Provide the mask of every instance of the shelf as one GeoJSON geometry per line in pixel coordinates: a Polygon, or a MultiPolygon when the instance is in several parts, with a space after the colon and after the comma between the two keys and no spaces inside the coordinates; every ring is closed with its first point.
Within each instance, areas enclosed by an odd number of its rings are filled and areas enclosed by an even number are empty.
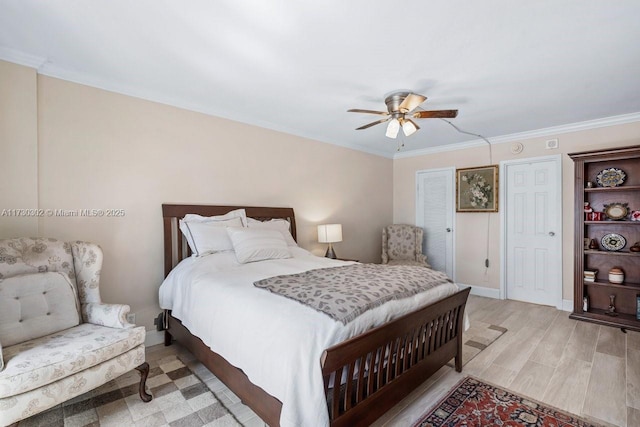
{"type": "Polygon", "coordinates": [[[618,314],[618,316],[610,316],[605,314],[605,310],[591,309],[587,312],[573,312],[569,317],[573,319],[583,320],[596,323],[603,324],[609,326],[623,328],[627,328],[640,331],[640,320],[636,319],[635,315],[627,314],[618,314]]]}
{"type": "Polygon", "coordinates": [[[583,281],[585,286],[597,286],[623,289],[635,292],[640,292],[640,284],[636,283],[626,282],[623,284],[615,284],[607,282],[599,281],[591,282],[583,281]]]}
{"type": "Polygon", "coordinates": [[[584,250],[584,254],[587,255],[594,255],[617,256],[627,256],[636,257],[640,256],[640,252],[616,251],[609,251],[595,250],[587,249],[589,250],[584,250]]]}
{"type": "Polygon", "coordinates": [[[608,220],[606,221],[584,221],[585,226],[586,225],[631,225],[640,226],[640,221],[618,221],[608,220]]]}
{"type": "Polygon", "coordinates": [[[585,193],[586,192],[612,192],[635,191],[640,191],[640,185],[627,185],[629,186],[611,187],[602,187],[584,188],[585,193]]]}

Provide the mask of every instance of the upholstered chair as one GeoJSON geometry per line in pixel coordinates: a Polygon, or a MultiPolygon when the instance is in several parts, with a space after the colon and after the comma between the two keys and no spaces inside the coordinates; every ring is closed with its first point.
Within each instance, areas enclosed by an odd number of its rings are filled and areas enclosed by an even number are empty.
{"type": "Polygon", "coordinates": [[[0,426],[10,425],[93,389],[135,368],[141,372],[139,393],[144,402],[152,399],[145,389],[149,366],[145,361],[145,328],[130,324],[125,320],[130,306],[101,303],[99,282],[103,256],[100,247],[94,244],[81,242],[66,242],[44,238],[16,238],[0,240],[0,426]]]}
{"type": "Polygon", "coordinates": [[[427,258],[422,252],[423,229],[412,225],[399,224],[395,224],[383,228],[382,239],[382,264],[397,265],[418,265],[427,267],[431,267],[427,262],[427,258]]]}

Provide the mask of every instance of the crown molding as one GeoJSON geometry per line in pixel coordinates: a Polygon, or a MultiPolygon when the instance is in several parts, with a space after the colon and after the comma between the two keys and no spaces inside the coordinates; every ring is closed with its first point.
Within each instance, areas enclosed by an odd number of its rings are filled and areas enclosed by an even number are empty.
{"type": "MultiPolygon", "coordinates": [[[[500,144],[534,138],[550,136],[567,133],[625,124],[632,123],[640,121],[640,112],[626,114],[579,122],[534,130],[487,138],[491,144],[500,144]]],[[[392,157],[395,159],[415,157],[431,154],[459,150],[483,146],[488,143],[481,139],[475,139],[470,141],[454,144],[445,145],[429,148],[397,153],[392,157]]]]}
{"type": "Polygon", "coordinates": [[[23,52],[12,49],[4,46],[0,46],[0,59],[5,61],[14,63],[32,68],[34,68],[38,71],[48,62],[48,58],[28,54],[23,52]]]}

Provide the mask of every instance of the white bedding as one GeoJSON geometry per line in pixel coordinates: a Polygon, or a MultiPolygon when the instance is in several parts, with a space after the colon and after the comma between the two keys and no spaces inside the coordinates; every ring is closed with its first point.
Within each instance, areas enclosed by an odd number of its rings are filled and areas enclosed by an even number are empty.
{"type": "Polygon", "coordinates": [[[361,315],[346,325],[297,302],[255,287],[252,282],[273,276],[299,273],[311,269],[352,264],[348,262],[318,257],[299,247],[290,247],[293,258],[262,261],[248,264],[238,264],[233,251],[186,259],[173,269],[159,290],[161,308],[172,310],[172,314],[214,351],[245,373],[251,381],[282,402],[281,426],[325,426],[329,424],[319,359],[324,349],[406,313],[457,292],[459,288],[454,284],[443,285],[412,297],[386,303],[361,315]]]}

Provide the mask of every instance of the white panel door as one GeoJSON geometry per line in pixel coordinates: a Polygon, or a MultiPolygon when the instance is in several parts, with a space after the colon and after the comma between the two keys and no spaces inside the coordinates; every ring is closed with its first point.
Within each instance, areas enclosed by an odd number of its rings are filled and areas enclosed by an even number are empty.
{"type": "Polygon", "coordinates": [[[454,226],[455,212],[454,197],[455,169],[450,168],[417,172],[416,225],[424,229],[423,252],[427,255],[428,263],[436,270],[445,272],[451,279],[455,281],[454,256],[454,226]]]}
{"type": "Polygon", "coordinates": [[[506,164],[503,183],[506,187],[504,192],[505,218],[506,243],[505,258],[506,298],[541,304],[557,306],[561,304],[562,281],[561,260],[562,256],[561,233],[561,216],[559,158],[538,161],[532,160],[528,162],[506,164]]]}

